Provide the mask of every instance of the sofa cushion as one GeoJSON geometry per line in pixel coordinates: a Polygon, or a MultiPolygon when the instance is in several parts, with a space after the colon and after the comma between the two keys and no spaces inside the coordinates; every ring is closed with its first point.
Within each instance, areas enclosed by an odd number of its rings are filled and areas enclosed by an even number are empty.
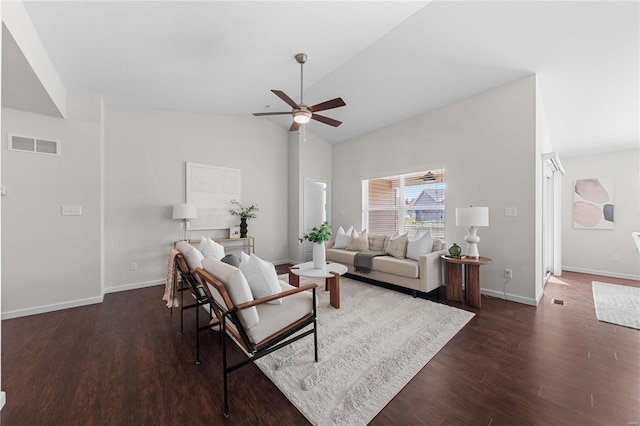
{"type": "MultiPolygon", "coordinates": [[[[261,321],[254,327],[246,331],[251,342],[256,344],[294,322],[302,318],[313,311],[313,294],[309,291],[303,291],[286,297],[282,299],[282,305],[277,305],[261,304],[256,307],[261,321]]],[[[282,281],[279,281],[280,291],[285,291],[296,288],[282,281]]]]}
{"type": "MultiPolygon", "coordinates": [[[[202,262],[202,268],[223,284],[233,304],[237,305],[254,300],[248,283],[242,272],[237,268],[210,257],[206,257],[202,262]]],[[[237,312],[244,328],[249,329],[255,326],[259,323],[259,316],[256,307],[251,307],[237,312]]],[[[221,297],[212,285],[209,285],[209,288],[216,301],[225,307],[225,304],[221,297]]]]}
{"type": "Polygon", "coordinates": [[[369,250],[368,238],[366,229],[362,230],[359,234],[354,228],[351,233],[351,237],[347,245],[346,249],[352,251],[364,251],[369,250]]]}
{"type": "Polygon", "coordinates": [[[384,250],[388,236],[382,234],[372,233],[368,233],[369,246],[369,250],[374,251],[384,251],[384,250]]]}
{"type": "Polygon", "coordinates": [[[222,259],[225,255],[224,246],[217,243],[208,237],[202,236],[200,242],[199,249],[205,257],[212,257],[218,260],[222,259]]]}
{"type": "Polygon", "coordinates": [[[349,227],[347,231],[346,231],[340,226],[335,236],[335,241],[333,247],[336,248],[340,248],[345,249],[351,237],[351,231],[353,230],[353,226],[349,227]]]}
{"type": "MultiPolygon", "coordinates": [[[[247,280],[254,299],[257,299],[279,293],[281,291],[274,265],[261,259],[252,253],[248,260],[241,263],[239,268],[247,280]]],[[[275,304],[280,304],[282,299],[278,299],[266,303],[275,304]]]]}
{"type": "Polygon", "coordinates": [[[419,266],[418,262],[410,259],[401,259],[390,256],[380,256],[374,258],[372,270],[375,271],[411,278],[419,278],[419,266]]]}
{"type": "Polygon", "coordinates": [[[408,238],[408,234],[405,233],[400,235],[391,237],[384,251],[391,256],[398,258],[405,258],[407,249],[408,238]]]}
{"type": "Polygon", "coordinates": [[[430,230],[426,232],[420,231],[408,240],[407,248],[406,257],[410,259],[419,260],[419,257],[423,254],[429,254],[432,250],[433,244],[431,235],[430,230]]]}
{"type": "Polygon", "coordinates": [[[359,252],[352,251],[348,251],[344,249],[338,249],[330,248],[325,250],[326,256],[326,260],[343,264],[348,265],[353,265],[355,256],[359,252]]]}
{"type": "Polygon", "coordinates": [[[434,238],[433,241],[432,252],[439,251],[447,248],[445,242],[442,240],[434,238]]]}

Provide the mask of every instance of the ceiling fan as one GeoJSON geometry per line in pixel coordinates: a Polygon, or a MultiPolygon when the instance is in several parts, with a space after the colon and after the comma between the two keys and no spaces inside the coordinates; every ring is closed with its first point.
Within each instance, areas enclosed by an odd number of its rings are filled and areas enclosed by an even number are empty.
{"type": "Polygon", "coordinates": [[[304,105],[303,94],[303,66],[307,59],[307,55],[303,53],[295,54],[295,59],[301,66],[301,82],[300,84],[301,100],[299,104],[294,101],[282,91],[278,90],[270,90],[277,96],[293,108],[291,112],[278,112],[256,113],[252,115],[257,116],[282,115],[292,114],[294,122],[289,130],[292,131],[298,130],[301,125],[307,123],[312,119],[336,127],[342,124],[342,122],[322,115],[317,114],[317,112],[340,107],[345,106],[345,103],[340,97],[311,106],[304,105]]]}

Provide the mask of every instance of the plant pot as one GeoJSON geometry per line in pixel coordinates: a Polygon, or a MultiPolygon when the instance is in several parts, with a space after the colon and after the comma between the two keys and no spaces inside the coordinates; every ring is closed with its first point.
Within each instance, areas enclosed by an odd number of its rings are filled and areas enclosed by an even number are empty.
{"type": "Polygon", "coordinates": [[[313,265],[315,269],[321,269],[325,267],[326,261],[325,246],[323,242],[319,243],[313,243],[313,252],[312,250],[313,265]]]}
{"type": "Polygon", "coordinates": [[[246,238],[247,236],[247,218],[241,218],[240,229],[240,237],[242,238],[246,238]]]}

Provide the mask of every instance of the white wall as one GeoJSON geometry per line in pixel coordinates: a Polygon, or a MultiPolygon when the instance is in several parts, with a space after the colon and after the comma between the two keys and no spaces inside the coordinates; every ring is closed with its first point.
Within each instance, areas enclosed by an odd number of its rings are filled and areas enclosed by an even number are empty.
{"type": "Polygon", "coordinates": [[[4,108],[2,116],[2,183],[8,190],[2,201],[2,318],[8,318],[101,301],[100,272],[100,123],[92,118],[97,115],[85,111],[99,111],[100,97],[93,95],[68,94],[68,119],[61,119],[4,108]],[[61,157],[11,151],[7,149],[7,133],[61,140],[61,157]],[[61,216],[61,205],[82,205],[82,216],[61,216]],[[81,116],[73,115],[75,111],[84,111],[81,116]]]}
{"type": "MultiPolygon", "coordinates": [[[[277,263],[288,259],[287,224],[288,216],[287,199],[288,158],[287,151],[287,131],[268,121],[251,117],[220,116],[107,107],[105,129],[106,165],[105,178],[105,288],[107,292],[163,283],[166,276],[166,261],[172,242],[180,237],[180,222],[171,219],[173,205],[185,201],[185,162],[193,162],[241,169],[242,204],[259,204],[258,218],[248,220],[250,235],[256,238],[256,255],[277,263]],[[130,262],[138,262],[138,271],[130,271],[130,262]]],[[[201,234],[217,236],[213,231],[192,231],[191,238],[198,238],[201,234]]]]}
{"type": "MultiPolygon", "coordinates": [[[[303,247],[298,239],[304,232],[304,182],[306,178],[330,182],[332,177],[332,145],[326,142],[307,129],[303,131],[289,133],[289,161],[290,165],[289,178],[289,210],[290,214],[289,231],[289,249],[291,262],[303,262],[303,247]]],[[[312,125],[322,125],[317,122],[312,125]]]]}
{"type": "Polygon", "coordinates": [[[562,207],[563,217],[563,248],[562,253],[564,270],[640,280],[640,256],[631,237],[631,232],[640,230],[640,150],[628,150],[594,155],[570,157],[562,159],[566,174],[563,178],[563,203],[562,207]],[[576,179],[595,178],[608,178],[614,178],[614,230],[574,229],[573,222],[574,183],[576,179]],[[619,262],[611,261],[614,254],[619,256],[619,262]]]}
{"type": "Polygon", "coordinates": [[[492,258],[494,263],[481,268],[481,286],[484,293],[503,297],[503,269],[513,269],[513,278],[506,287],[507,299],[536,305],[535,263],[536,169],[536,102],[535,77],[531,76],[524,79],[398,123],[333,147],[333,227],[361,226],[361,179],[397,174],[443,166],[446,170],[446,239],[448,244],[455,242],[464,245],[465,227],[455,227],[455,207],[488,206],[490,210],[490,227],[479,229],[481,255],[492,258]],[[517,207],[518,217],[504,217],[504,207],[517,207]]]}

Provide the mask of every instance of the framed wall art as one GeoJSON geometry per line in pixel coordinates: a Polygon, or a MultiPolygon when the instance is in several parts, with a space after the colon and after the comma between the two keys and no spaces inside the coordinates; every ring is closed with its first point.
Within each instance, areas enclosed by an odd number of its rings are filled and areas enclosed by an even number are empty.
{"type": "Polygon", "coordinates": [[[186,202],[196,204],[198,217],[191,220],[191,230],[228,229],[237,225],[237,219],[229,213],[232,206],[231,200],[241,200],[241,173],[240,169],[186,162],[186,202]]]}
{"type": "Polygon", "coordinates": [[[574,228],[579,229],[614,229],[614,182],[612,178],[589,178],[589,179],[577,179],[574,184],[574,191],[573,214],[574,228]]]}

